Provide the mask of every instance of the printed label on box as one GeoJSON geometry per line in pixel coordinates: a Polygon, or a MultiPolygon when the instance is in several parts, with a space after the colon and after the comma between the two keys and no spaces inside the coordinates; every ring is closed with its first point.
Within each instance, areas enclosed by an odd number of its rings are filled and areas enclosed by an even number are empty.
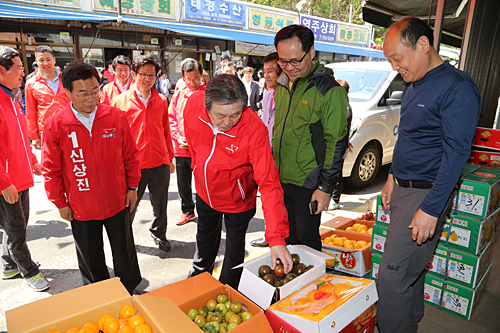
{"type": "Polygon", "coordinates": [[[441,295],[441,289],[425,283],[424,288],[424,300],[439,305],[439,303],[441,295]]]}
{"type": "Polygon", "coordinates": [[[452,234],[450,237],[448,241],[461,246],[465,247],[469,247],[470,240],[471,236],[471,231],[460,228],[453,226],[451,230],[452,230],[452,234]],[[453,235],[454,234],[456,234],[456,237],[454,236],[453,235]]]}
{"type": "Polygon", "coordinates": [[[379,264],[374,262],[372,266],[372,276],[374,279],[378,279],[379,268],[379,264]]]}
{"type": "Polygon", "coordinates": [[[373,237],[373,248],[381,252],[384,252],[384,247],[386,239],[386,237],[379,235],[374,234],[373,237]]]}
{"type": "Polygon", "coordinates": [[[459,196],[458,205],[458,210],[464,212],[480,216],[484,215],[483,214],[483,210],[485,201],[485,197],[469,193],[464,193],[460,192],[459,196]]]}
{"type": "Polygon", "coordinates": [[[442,302],[442,306],[450,310],[458,313],[462,315],[462,316],[466,316],[469,305],[469,300],[458,295],[455,295],[445,291],[442,302]]]}
{"type": "Polygon", "coordinates": [[[449,260],[448,267],[448,277],[456,279],[463,282],[470,283],[471,283],[474,267],[467,265],[451,260],[449,260]]]}

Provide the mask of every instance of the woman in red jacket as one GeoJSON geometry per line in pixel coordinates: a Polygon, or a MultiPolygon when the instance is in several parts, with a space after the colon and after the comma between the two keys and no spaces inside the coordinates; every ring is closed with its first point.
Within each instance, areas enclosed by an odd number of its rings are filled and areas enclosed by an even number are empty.
{"type": "Polygon", "coordinates": [[[283,198],[283,191],[280,185],[278,171],[272,157],[266,128],[254,111],[247,107],[248,97],[243,83],[235,75],[221,74],[210,80],[205,92],[199,91],[192,94],[185,107],[185,130],[191,155],[197,193],[196,206],[198,216],[196,248],[191,276],[207,271],[212,272],[220,243],[223,217],[226,229],[226,249],[220,281],[237,289],[242,269],[231,269],[244,261],[245,245],[245,236],[249,222],[255,214],[257,186],[259,187],[266,224],[265,236],[271,247],[273,269],[276,264],[276,259],[280,257],[287,273],[291,270],[293,263],[284,241],[288,234],[288,220],[283,198]]]}

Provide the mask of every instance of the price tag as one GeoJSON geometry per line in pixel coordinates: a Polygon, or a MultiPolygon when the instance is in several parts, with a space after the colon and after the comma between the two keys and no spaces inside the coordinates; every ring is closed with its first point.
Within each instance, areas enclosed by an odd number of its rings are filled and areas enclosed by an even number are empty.
{"type": "Polygon", "coordinates": [[[453,278],[463,282],[469,283],[471,282],[474,269],[474,267],[469,265],[465,265],[465,264],[450,260],[448,264],[448,277],[453,278]]]}
{"type": "Polygon", "coordinates": [[[464,316],[466,316],[468,308],[469,302],[469,300],[460,296],[452,294],[445,292],[442,303],[442,306],[450,310],[460,314],[464,316]]]}
{"type": "Polygon", "coordinates": [[[485,202],[485,197],[473,194],[465,193],[460,193],[459,196],[458,206],[458,210],[464,212],[480,216],[482,216],[485,202]]]}

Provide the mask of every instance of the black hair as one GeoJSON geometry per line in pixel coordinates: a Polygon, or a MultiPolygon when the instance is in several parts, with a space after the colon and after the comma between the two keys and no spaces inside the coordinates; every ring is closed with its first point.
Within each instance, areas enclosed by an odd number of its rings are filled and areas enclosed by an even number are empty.
{"type": "Polygon", "coordinates": [[[108,66],[113,64],[113,60],[107,60],[106,63],[106,68],[107,70],[108,66]]]}
{"type": "Polygon", "coordinates": [[[53,51],[49,46],[45,45],[40,45],[36,47],[34,52],[36,57],[37,52],[38,53],[50,53],[53,57],[54,55],[53,51]]]}
{"type": "Polygon", "coordinates": [[[62,75],[62,81],[63,87],[67,89],[72,93],[73,87],[73,82],[79,80],[86,80],[95,77],[98,83],[100,82],[100,78],[96,68],[91,64],[85,62],[79,61],[73,61],[68,64],[63,70],[62,75]]]}
{"type": "Polygon", "coordinates": [[[131,66],[131,62],[129,58],[123,55],[119,55],[113,59],[112,64],[113,69],[115,69],[118,64],[127,65],[129,68],[130,70],[131,66]]]}
{"type": "Polygon", "coordinates": [[[236,71],[242,70],[245,68],[242,66],[238,66],[236,69],[236,71]]]}
{"type": "Polygon", "coordinates": [[[136,72],[137,73],[140,67],[150,64],[154,66],[155,68],[155,74],[157,74],[160,68],[160,67],[157,61],[151,56],[150,56],[141,55],[134,58],[132,64],[132,71],[136,72]]]}
{"type": "Polygon", "coordinates": [[[228,60],[229,62],[230,58],[229,54],[225,53],[224,52],[221,56],[221,61],[224,60],[228,60]]]}
{"type": "Polygon", "coordinates": [[[212,110],[213,103],[225,105],[241,102],[243,110],[247,105],[248,97],[245,86],[244,86],[242,81],[235,75],[229,74],[221,74],[212,78],[206,87],[205,96],[205,106],[208,111],[212,110]]]}
{"type": "Polygon", "coordinates": [[[191,72],[195,70],[197,68],[201,76],[203,70],[202,66],[200,62],[191,58],[186,58],[182,63],[181,69],[183,77],[186,72],[191,72]]]}
{"type": "Polygon", "coordinates": [[[397,25],[399,29],[399,35],[401,39],[401,43],[406,46],[411,48],[415,50],[418,39],[422,36],[427,37],[431,46],[433,46],[434,38],[433,31],[431,27],[424,21],[415,17],[407,17],[397,22],[390,27],[388,31],[393,27],[397,25]]]}
{"type": "Polygon", "coordinates": [[[4,46],[0,46],[0,65],[3,66],[8,72],[14,63],[13,58],[18,57],[20,57],[19,52],[14,49],[10,47],[4,46]]]}
{"type": "Polygon", "coordinates": [[[302,52],[308,52],[314,44],[314,35],[312,31],[308,27],[300,25],[294,24],[296,25],[291,25],[279,30],[275,37],[274,42],[275,47],[277,48],[279,42],[297,37],[300,41],[302,45],[302,52]]]}
{"type": "MultiPolygon", "coordinates": [[[[273,61],[275,61],[277,62],[279,58],[279,56],[277,52],[274,52],[270,53],[266,56],[265,56],[263,60],[263,64],[273,61]]],[[[282,72],[282,68],[280,66],[276,66],[278,71],[278,74],[279,76],[282,72]]]]}

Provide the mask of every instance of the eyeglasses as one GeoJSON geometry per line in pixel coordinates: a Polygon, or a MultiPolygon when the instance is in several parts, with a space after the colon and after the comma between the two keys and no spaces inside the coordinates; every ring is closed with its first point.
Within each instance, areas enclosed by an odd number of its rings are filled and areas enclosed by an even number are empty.
{"type": "Polygon", "coordinates": [[[140,77],[144,79],[146,78],[150,78],[152,79],[156,78],[156,75],[154,74],[149,75],[144,73],[137,73],[140,77]]]}
{"type": "Polygon", "coordinates": [[[11,68],[13,69],[17,69],[19,71],[24,71],[24,66],[23,65],[16,67],[12,66],[10,67],[6,67],[7,71],[11,69],[11,68]]]}
{"type": "Polygon", "coordinates": [[[294,59],[292,60],[287,61],[280,58],[278,58],[277,62],[279,66],[284,67],[285,67],[289,64],[294,67],[300,66],[301,62],[303,61],[305,57],[309,52],[311,48],[309,48],[305,53],[301,59],[299,60],[294,59]]]}
{"type": "Polygon", "coordinates": [[[90,93],[83,93],[79,95],[74,94],[76,95],[75,96],[81,99],[86,99],[90,97],[95,98],[100,92],[100,90],[96,89],[98,90],[95,90],[90,93]]]}

